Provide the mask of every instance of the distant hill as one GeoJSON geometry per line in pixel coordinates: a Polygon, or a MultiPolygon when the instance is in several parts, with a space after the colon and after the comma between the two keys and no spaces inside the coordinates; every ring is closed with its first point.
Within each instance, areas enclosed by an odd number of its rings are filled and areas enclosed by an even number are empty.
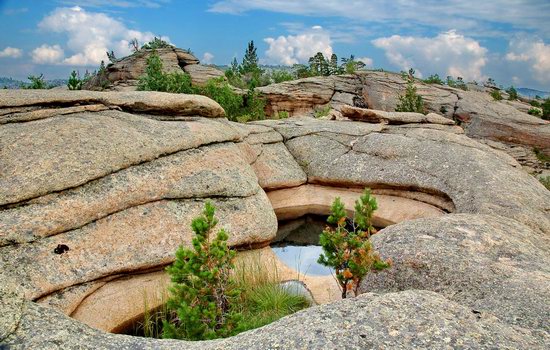
{"type": "Polygon", "coordinates": [[[550,97],[550,92],[548,92],[527,88],[518,88],[516,89],[518,93],[518,94],[523,96],[525,97],[534,98],[535,96],[539,96],[543,98],[546,98],[550,97]]]}
{"type": "MultiPolygon", "coordinates": [[[[0,77],[0,89],[3,89],[5,87],[9,89],[16,89],[20,88],[29,84],[28,82],[23,82],[23,81],[10,78],[6,77],[0,77]]],[[[67,83],[67,79],[53,79],[51,80],[46,80],[46,82],[50,87],[54,87],[64,85],[68,84],[67,83]]]]}

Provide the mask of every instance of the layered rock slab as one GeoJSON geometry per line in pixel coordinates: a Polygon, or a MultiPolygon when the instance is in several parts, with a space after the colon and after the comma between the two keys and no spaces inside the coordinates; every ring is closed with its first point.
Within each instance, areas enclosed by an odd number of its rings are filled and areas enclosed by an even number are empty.
{"type": "Polygon", "coordinates": [[[3,341],[12,349],[34,348],[39,350],[55,347],[89,349],[143,349],[147,348],[166,349],[258,349],[275,348],[290,349],[301,348],[310,349],[341,348],[357,349],[372,348],[417,348],[422,349],[458,347],[466,349],[489,349],[497,345],[505,349],[527,348],[534,349],[544,349],[544,339],[539,339],[528,330],[504,324],[491,315],[477,315],[471,310],[432,292],[412,290],[398,293],[378,294],[369,293],[354,299],[348,299],[332,304],[307,309],[263,327],[230,338],[211,341],[191,342],[172,340],[162,340],[107,334],[73,321],[60,313],[33,303],[26,303],[24,312],[15,331],[3,341]]]}
{"type": "Polygon", "coordinates": [[[368,275],[361,285],[361,290],[370,292],[407,290],[420,288],[435,291],[458,303],[465,305],[479,313],[490,313],[510,324],[518,325],[526,328],[537,329],[548,335],[550,328],[547,321],[550,314],[548,295],[550,291],[550,258],[548,254],[550,240],[547,234],[541,237],[528,227],[508,218],[494,216],[456,214],[436,219],[420,219],[403,223],[386,228],[373,237],[373,244],[384,258],[392,257],[394,265],[391,269],[384,273],[368,275]]]}

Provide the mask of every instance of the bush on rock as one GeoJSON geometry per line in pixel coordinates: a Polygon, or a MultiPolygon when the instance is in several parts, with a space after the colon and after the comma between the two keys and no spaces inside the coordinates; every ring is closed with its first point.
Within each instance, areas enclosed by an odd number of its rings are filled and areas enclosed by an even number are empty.
{"type": "Polygon", "coordinates": [[[350,221],[347,217],[344,205],[339,198],[334,199],[331,209],[331,214],[327,221],[336,227],[327,227],[320,236],[320,243],[324,251],[317,261],[321,264],[333,268],[336,273],[336,278],[342,290],[342,298],[347,298],[348,292],[353,291],[357,297],[357,290],[362,280],[370,271],[386,269],[391,266],[391,261],[381,259],[378,253],[374,251],[370,238],[375,231],[372,225],[372,216],[377,207],[376,199],[371,194],[369,189],[365,189],[364,194],[356,201],[354,217],[350,221]]]}

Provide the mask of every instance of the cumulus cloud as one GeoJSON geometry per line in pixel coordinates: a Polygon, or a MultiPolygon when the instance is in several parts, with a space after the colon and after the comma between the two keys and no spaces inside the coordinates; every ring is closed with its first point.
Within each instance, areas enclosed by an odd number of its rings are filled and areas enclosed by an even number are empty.
{"type": "Polygon", "coordinates": [[[367,57],[359,57],[355,60],[363,62],[366,66],[367,67],[369,68],[373,66],[373,60],[371,58],[367,57]]]}
{"type": "Polygon", "coordinates": [[[307,62],[307,60],[318,52],[322,52],[326,56],[330,56],[333,52],[330,35],[320,26],[315,26],[303,33],[295,35],[281,36],[274,38],[265,38],[264,41],[270,46],[265,53],[267,63],[290,65],[307,62]]]}
{"type": "Polygon", "coordinates": [[[207,64],[212,64],[212,61],[214,57],[214,55],[208,52],[205,52],[203,55],[202,59],[202,63],[207,64]]]}
{"type": "Polygon", "coordinates": [[[467,80],[483,80],[482,69],[487,62],[487,49],[481,46],[478,41],[459,34],[452,30],[431,38],[394,35],[390,37],[379,38],[372,41],[375,46],[384,50],[387,58],[393,64],[404,70],[415,68],[419,77],[434,73],[450,75],[454,77],[460,76],[467,80]]]}
{"type": "Polygon", "coordinates": [[[11,58],[16,58],[21,57],[22,53],[22,50],[18,48],[9,47],[9,46],[0,51],[0,58],[10,57],[11,58]]]}
{"type": "MultiPolygon", "coordinates": [[[[548,23],[548,13],[550,13],[550,3],[546,0],[505,0],[481,2],[477,0],[405,0],[389,2],[385,0],[356,0],[352,1],[330,0],[302,0],[298,1],[280,0],[219,0],[210,5],[210,11],[215,12],[236,14],[256,10],[262,10],[299,15],[340,17],[363,22],[368,21],[398,26],[409,25],[413,28],[418,24],[423,25],[428,25],[443,29],[456,28],[463,30],[479,30],[480,25],[487,26],[497,23],[512,25],[516,27],[530,29],[548,34],[550,30],[548,23]]],[[[499,26],[493,26],[497,31],[499,26]]]]}
{"type": "Polygon", "coordinates": [[[515,38],[509,42],[509,50],[505,57],[509,62],[520,62],[527,65],[533,79],[539,82],[548,84],[550,81],[550,45],[545,44],[541,39],[515,38]]]}
{"type": "Polygon", "coordinates": [[[64,55],[64,51],[59,45],[55,45],[51,46],[44,43],[43,45],[33,50],[31,54],[33,62],[39,64],[57,64],[63,59],[64,55]]]}
{"type": "MultiPolygon", "coordinates": [[[[141,43],[151,40],[155,35],[150,32],[145,32],[129,29],[121,22],[103,13],[90,12],[78,7],[70,8],[57,8],[43,19],[38,25],[41,30],[59,33],[64,33],[68,36],[67,47],[73,53],[70,57],[56,56],[59,60],[55,63],[77,66],[91,66],[99,64],[102,60],[107,61],[106,51],[113,50],[117,56],[124,56],[130,54],[129,41],[135,38],[141,43]]],[[[164,41],[169,39],[163,37],[164,41]]]]}

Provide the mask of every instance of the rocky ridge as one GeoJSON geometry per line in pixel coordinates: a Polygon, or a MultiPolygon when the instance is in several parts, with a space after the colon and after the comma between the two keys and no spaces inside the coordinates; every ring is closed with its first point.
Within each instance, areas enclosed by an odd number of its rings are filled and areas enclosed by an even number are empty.
{"type": "MultiPolygon", "coordinates": [[[[0,91],[0,122],[0,174],[0,343],[14,349],[85,348],[213,348],[328,348],[338,345],[350,348],[380,347],[407,348],[461,347],[466,348],[543,348],[550,340],[546,321],[550,312],[546,297],[549,289],[550,193],[536,180],[526,174],[512,156],[467,137],[463,130],[440,116],[424,117],[354,108],[351,112],[369,117],[363,121],[337,121],[297,118],[238,124],[221,117],[219,105],[205,98],[160,93],[0,91]],[[379,253],[396,261],[390,272],[371,275],[361,288],[367,293],[361,297],[308,309],[262,328],[227,339],[205,342],[142,339],[100,332],[68,317],[85,318],[83,300],[101,300],[116,284],[149,286],[147,291],[156,291],[154,283],[138,282],[162,280],[162,271],[178,245],[190,243],[189,223],[208,198],[217,206],[221,226],[230,231],[230,245],[238,247],[262,246],[274,239],[277,227],[275,194],[291,190],[306,194],[298,204],[290,204],[290,210],[328,210],[307,192],[338,194],[351,197],[367,185],[381,200],[380,212],[391,222],[373,238],[379,253]],[[412,217],[404,209],[424,208],[412,217]],[[57,255],[59,245],[69,249],[57,255]]],[[[142,301],[128,304],[141,308],[142,301]]]]}

